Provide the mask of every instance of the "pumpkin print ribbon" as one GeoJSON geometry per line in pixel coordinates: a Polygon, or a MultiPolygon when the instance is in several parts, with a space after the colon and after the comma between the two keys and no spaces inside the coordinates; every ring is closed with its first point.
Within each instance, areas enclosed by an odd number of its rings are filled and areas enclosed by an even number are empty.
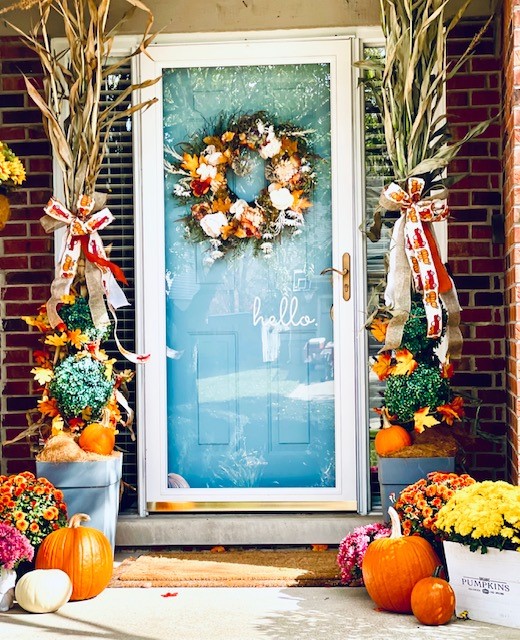
{"type": "Polygon", "coordinates": [[[408,317],[411,305],[411,292],[412,280],[415,291],[422,293],[427,322],[427,337],[438,338],[442,334],[443,326],[441,300],[446,310],[448,317],[446,332],[450,356],[455,359],[460,358],[462,347],[462,335],[460,331],[460,307],[455,287],[441,259],[434,233],[431,227],[432,223],[444,220],[450,213],[445,199],[437,198],[420,199],[425,183],[424,179],[411,177],[407,182],[407,192],[397,184],[392,183],[384,189],[380,197],[380,203],[386,210],[401,211],[401,216],[394,226],[390,247],[390,258],[385,295],[385,302],[392,312],[392,318],[388,326],[385,344],[381,351],[397,349],[401,344],[404,325],[408,317]]]}
{"type": "Polygon", "coordinates": [[[96,203],[93,197],[80,194],[76,208],[75,215],[55,198],[51,198],[44,210],[46,215],[41,218],[41,223],[47,233],[66,226],[68,231],[63,235],[62,245],[54,279],[51,285],[51,296],[46,305],[49,322],[53,328],[63,322],[57,310],[63,296],[69,294],[72,283],[77,272],[81,254],[85,255],[85,279],[88,292],[88,301],[93,323],[96,328],[107,327],[110,323],[107,311],[107,305],[116,323],[114,334],[119,351],[131,362],[138,363],[146,361],[149,357],[134,354],[123,348],[118,339],[116,331],[117,327],[116,309],[129,304],[117,280],[126,284],[127,280],[119,266],[108,260],[99,231],[107,227],[115,218],[107,207],[93,212],[96,203]]]}

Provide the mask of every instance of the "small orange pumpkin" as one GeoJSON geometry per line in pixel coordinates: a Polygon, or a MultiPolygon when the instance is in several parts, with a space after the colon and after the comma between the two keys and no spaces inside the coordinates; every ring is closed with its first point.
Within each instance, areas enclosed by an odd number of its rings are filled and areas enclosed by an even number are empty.
{"type": "Polygon", "coordinates": [[[111,544],[102,531],[91,527],[81,527],[80,523],[89,521],[90,517],[85,514],[75,514],[70,518],[68,526],[52,532],[43,540],[38,551],[35,565],[37,569],[59,569],[67,573],[71,580],[73,588],[70,599],[74,601],[88,599],[96,596],[104,590],[108,584],[112,575],[113,567],[113,556],[111,544]]]}
{"type": "Polygon", "coordinates": [[[454,614],[455,608],[455,594],[451,586],[447,581],[440,577],[440,571],[443,567],[439,566],[435,569],[433,576],[424,578],[417,582],[412,591],[411,598],[412,611],[415,616],[422,624],[436,626],[445,624],[450,621],[454,614]]]}
{"type": "Polygon", "coordinates": [[[85,451],[96,453],[102,455],[110,455],[114,449],[115,443],[115,430],[111,427],[105,427],[103,424],[94,422],[88,425],[82,432],[78,440],[79,446],[85,451]]]}
{"type": "Polygon", "coordinates": [[[394,508],[390,507],[389,511],[392,527],[392,532],[389,538],[381,538],[373,541],[369,544],[362,563],[362,573],[365,586],[369,595],[378,607],[385,610],[401,613],[412,613],[411,594],[414,587],[419,580],[431,576],[440,562],[431,544],[423,538],[416,536],[402,536],[399,517],[394,508]]]}
{"type": "Polygon", "coordinates": [[[401,449],[412,444],[412,439],[410,433],[400,425],[392,425],[389,420],[385,410],[382,414],[383,422],[383,428],[377,432],[374,442],[375,449],[378,455],[384,456],[401,449]]]}

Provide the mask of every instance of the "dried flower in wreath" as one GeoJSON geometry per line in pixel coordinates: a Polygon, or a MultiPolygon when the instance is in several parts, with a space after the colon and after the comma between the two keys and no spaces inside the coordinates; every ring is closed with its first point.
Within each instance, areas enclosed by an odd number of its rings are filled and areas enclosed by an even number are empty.
{"type": "Polygon", "coordinates": [[[179,202],[190,205],[190,214],[180,220],[185,224],[187,238],[192,242],[209,242],[209,255],[205,263],[209,263],[252,242],[255,251],[270,256],[274,241],[279,241],[284,232],[299,234],[304,224],[304,215],[312,203],[310,198],[316,179],[313,163],[316,158],[309,144],[309,131],[300,129],[292,123],[277,124],[272,116],[262,111],[251,114],[242,114],[228,118],[221,117],[213,128],[196,133],[188,144],[184,142],[182,154],[171,148],[165,150],[174,160],[165,162],[165,171],[179,177],[172,192],[179,202]],[[229,182],[236,176],[241,177],[252,175],[253,171],[258,172],[262,186],[251,202],[233,192],[229,182]]]}

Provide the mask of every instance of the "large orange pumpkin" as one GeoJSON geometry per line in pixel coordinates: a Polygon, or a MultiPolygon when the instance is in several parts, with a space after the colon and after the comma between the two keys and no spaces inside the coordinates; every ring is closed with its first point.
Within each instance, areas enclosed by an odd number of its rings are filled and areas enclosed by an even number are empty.
{"type": "Polygon", "coordinates": [[[78,443],[81,448],[86,451],[96,453],[102,455],[110,455],[114,449],[115,443],[115,430],[111,427],[106,427],[100,423],[91,423],[83,430],[79,438],[78,443]]]}
{"type": "Polygon", "coordinates": [[[391,424],[384,410],[382,414],[383,424],[383,428],[377,432],[374,442],[375,449],[379,456],[384,456],[401,449],[412,444],[412,439],[410,434],[406,429],[399,425],[393,425],[391,424]]]}
{"type": "Polygon", "coordinates": [[[440,561],[429,542],[418,536],[402,536],[398,513],[390,506],[389,511],[392,527],[391,537],[378,539],[371,542],[368,547],[362,563],[363,580],[369,595],[379,608],[390,611],[401,613],[412,613],[411,594],[414,587],[419,580],[431,576],[440,561]]]}
{"type": "Polygon", "coordinates": [[[417,582],[412,591],[411,598],[411,604],[413,613],[418,620],[425,625],[442,625],[450,621],[454,614],[455,608],[455,594],[450,584],[445,580],[439,576],[441,566],[436,568],[433,576],[424,578],[417,582]]]}
{"type": "Polygon", "coordinates": [[[70,519],[67,527],[56,530],[48,535],[41,544],[36,557],[36,569],[60,569],[69,575],[73,586],[71,600],[85,600],[96,596],[104,590],[108,584],[112,575],[113,567],[113,556],[111,544],[102,531],[91,527],[80,527],[81,523],[91,519],[87,514],[75,514],[70,519]]]}

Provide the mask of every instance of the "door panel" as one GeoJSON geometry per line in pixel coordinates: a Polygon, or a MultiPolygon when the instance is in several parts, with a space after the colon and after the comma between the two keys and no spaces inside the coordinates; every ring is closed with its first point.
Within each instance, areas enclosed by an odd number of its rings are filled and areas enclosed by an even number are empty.
{"type": "MultiPolygon", "coordinates": [[[[159,332],[165,343],[164,367],[158,365],[159,380],[164,385],[165,419],[161,419],[163,454],[151,454],[160,464],[148,473],[151,489],[148,496],[194,500],[218,500],[231,495],[240,500],[291,499],[355,501],[355,434],[347,430],[342,415],[355,412],[354,371],[334,354],[354,352],[353,305],[340,308],[341,282],[319,274],[338,261],[339,249],[352,251],[352,220],[339,219],[338,201],[349,203],[345,157],[351,154],[346,123],[338,124],[338,107],[344,106],[349,74],[340,79],[338,66],[346,73],[348,46],[312,43],[313,54],[296,59],[286,46],[279,62],[264,60],[249,44],[240,62],[208,60],[207,55],[170,57],[159,48],[151,53],[162,73],[162,119],[154,124],[162,139],[162,146],[180,149],[194,132],[210,129],[219,117],[264,110],[280,121],[289,121],[311,132],[317,183],[301,234],[283,238],[270,257],[253,255],[251,248],[208,264],[204,246],[190,244],[184,237],[181,219],[188,212],[171,197],[176,178],[166,174],[162,188],[165,297],[155,301],[165,309],[159,332]],[[176,486],[165,486],[168,477],[174,476],[176,486]]],[[[216,44],[214,52],[225,50],[216,44]]]]}
{"type": "MultiPolygon", "coordinates": [[[[192,488],[251,486],[251,477],[242,478],[244,467],[254,467],[256,487],[319,486],[335,484],[334,473],[322,477],[322,457],[328,455],[327,468],[334,465],[334,400],[331,382],[328,396],[316,399],[289,396],[299,386],[309,388],[312,374],[317,382],[324,382],[324,372],[311,371],[311,361],[307,353],[313,340],[323,345],[333,342],[331,316],[317,319],[319,303],[332,304],[332,284],[318,274],[331,262],[332,222],[330,200],[330,73],[328,63],[309,64],[172,69],[163,71],[163,111],[165,143],[179,151],[193,133],[194,119],[200,119],[196,130],[231,114],[267,111],[280,121],[289,120],[304,130],[312,129],[317,156],[315,163],[319,178],[302,235],[285,238],[270,257],[252,255],[250,250],[204,267],[204,257],[184,240],[179,220],[190,211],[176,206],[171,196],[173,179],[167,179],[165,191],[167,271],[173,279],[191,257],[198,277],[188,285],[200,284],[185,310],[179,310],[175,296],[168,295],[166,326],[168,344],[182,356],[168,361],[168,472],[180,474],[192,488]],[[328,232],[318,245],[315,235],[321,227],[328,232]],[[213,391],[204,400],[197,391],[202,386],[213,391]],[[186,446],[197,422],[199,437],[186,446]],[[188,383],[194,393],[183,393],[188,383]],[[194,333],[194,329],[205,330],[206,334],[194,333]]],[[[265,180],[261,169],[260,188],[265,180]]],[[[249,199],[254,201],[254,188],[249,199]]]]}

